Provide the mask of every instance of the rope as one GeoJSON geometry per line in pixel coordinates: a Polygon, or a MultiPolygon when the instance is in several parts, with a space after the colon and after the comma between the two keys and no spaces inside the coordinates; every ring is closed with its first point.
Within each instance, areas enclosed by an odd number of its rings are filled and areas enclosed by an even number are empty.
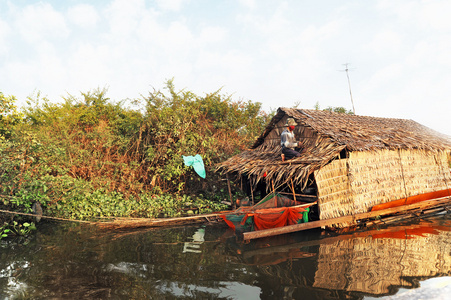
{"type": "Polygon", "coordinates": [[[37,217],[55,220],[61,221],[65,221],[82,223],[93,224],[97,224],[101,222],[96,222],[80,220],[69,219],[54,217],[47,216],[41,215],[32,214],[28,213],[15,212],[6,210],[1,210],[0,208],[0,212],[17,215],[22,215],[26,216],[37,217]]]}
{"type": "Polygon", "coordinates": [[[402,163],[401,152],[399,148],[398,150],[399,162],[401,170],[402,178],[404,185],[405,197],[406,201],[405,199],[406,202],[408,197],[407,191],[407,188],[405,179],[403,166],[402,163]]]}
{"type": "Polygon", "coordinates": [[[451,197],[450,191],[446,177],[445,171],[442,164],[437,156],[438,155],[434,155],[434,158],[436,163],[439,167],[441,172],[441,175],[443,175],[443,177],[446,189],[448,190],[448,193],[451,197]]]}

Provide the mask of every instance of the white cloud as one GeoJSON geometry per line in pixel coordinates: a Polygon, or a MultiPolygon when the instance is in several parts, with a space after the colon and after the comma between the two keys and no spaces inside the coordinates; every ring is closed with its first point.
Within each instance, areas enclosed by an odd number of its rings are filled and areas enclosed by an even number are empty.
{"type": "Polygon", "coordinates": [[[385,13],[397,16],[399,24],[405,27],[416,28],[422,30],[434,30],[442,32],[450,31],[451,27],[451,21],[449,16],[451,9],[451,2],[447,0],[412,1],[408,0],[395,1],[387,0],[379,0],[377,7],[385,13]]]}
{"type": "Polygon", "coordinates": [[[201,31],[198,38],[198,42],[203,46],[209,47],[207,46],[212,43],[216,43],[224,41],[228,38],[228,31],[226,28],[218,27],[206,27],[201,30],[201,31]]]}
{"type": "Polygon", "coordinates": [[[190,30],[184,23],[178,22],[171,23],[166,32],[166,41],[168,50],[172,49],[178,51],[183,51],[184,49],[188,49],[193,46],[192,41],[193,43],[193,36],[190,30]]]}
{"type": "Polygon", "coordinates": [[[377,33],[374,35],[370,43],[362,47],[362,50],[380,56],[392,56],[399,55],[402,48],[402,37],[397,32],[385,30],[377,33]]]}
{"type": "Polygon", "coordinates": [[[7,40],[8,35],[11,33],[11,29],[7,22],[0,20],[0,54],[6,54],[8,50],[8,43],[6,42],[7,40]]]}
{"type": "Polygon", "coordinates": [[[69,34],[63,14],[57,11],[48,3],[39,2],[38,4],[26,6],[23,10],[19,11],[19,15],[15,18],[15,25],[24,40],[30,43],[38,42],[43,40],[54,39],[65,39],[69,34]]]}
{"type": "Polygon", "coordinates": [[[236,18],[238,23],[243,24],[248,30],[252,30],[261,35],[270,36],[274,34],[283,35],[288,31],[292,32],[293,28],[290,24],[289,20],[285,16],[287,11],[289,8],[284,1],[273,8],[269,10],[269,15],[267,14],[265,9],[261,11],[254,10],[244,14],[238,14],[236,18]]]}
{"type": "Polygon", "coordinates": [[[183,5],[190,1],[188,0],[156,0],[156,4],[163,10],[175,11],[179,11],[182,9],[183,5]]]}
{"type": "Polygon", "coordinates": [[[6,89],[1,91],[17,96],[18,91],[26,91],[26,93],[30,93],[34,90],[38,88],[36,81],[36,74],[38,74],[38,70],[35,65],[30,64],[27,62],[12,61],[7,63],[3,65],[2,70],[0,77],[3,77],[1,82],[8,82],[8,86],[2,88],[6,89]]]}
{"type": "Polygon", "coordinates": [[[113,78],[113,70],[118,67],[115,63],[118,60],[114,58],[116,49],[103,45],[97,46],[87,43],[82,43],[71,54],[66,63],[65,67],[69,70],[66,75],[64,88],[67,92],[72,94],[80,92],[85,92],[98,87],[103,87],[111,83],[113,78]]]}
{"type": "Polygon", "coordinates": [[[85,29],[95,27],[100,18],[95,8],[91,5],[84,4],[80,4],[69,8],[67,14],[70,21],[80,27],[85,29]]]}
{"type": "Polygon", "coordinates": [[[54,86],[54,87],[66,84],[65,68],[62,60],[56,53],[54,46],[50,43],[46,42],[41,42],[39,45],[37,55],[32,59],[24,59],[20,61],[16,60],[6,63],[3,69],[7,77],[3,79],[13,86],[18,86],[20,90],[26,91],[27,94],[44,87],[54,86]]]}
{"type": "Polygon", "coordinates": [[[40,49],[39,58],[35,65],[38,71],[37,71],[39,75],[38,86],[53,86],[51,85],[60,86],[66,83],[66,70],[63,59],[58,55],[57,56],[57,51],[52,44],[46,43],[48,44],[42,44],[40,49]]]}
{"type": "Polygon", "coordinates": [[[451,13],[451,2],[447,0],[443,1],[423,1],[422,6],[418,9],[421,20],[423,25],[429,25],[428,27],[435,30],[448,33],[451,28],[450,11],[451,13]]]}
{"type": "Polygon", "coordinates": [[[138,20],[142,18],[142,16],[145,11],[145,2],[142,0],[115,0],[107,9],[107,14],[105,17],[109,22],[111,33],[120,39],[116,41],[121,42],[121,39],[126,37],[133,36],[135,31],[138,26],[138,20]]]}
{"type": "Polygon", "coordinates": [[[179,55],[183,56],[198,46],[195,41],[195,37],[190,29],[183,20],[172,22],[166,25],[159,23],[155,16],[155,13],[147,13],[145,17],[139,19],[139,25],[136,31],[138,42],[143,47],[137,51],[145,53],[145,55],[159,53],[164,56],[173,55],[179,55]]]}
{"type": "Polygon", "coordinates": [[[11,29],[7,22],[0,19],[0,37],[1,39],[6,38],[6,37],[11,31],[11,29]]]}
{"type": "Polygon", "coordinates": [[[322,24],[319,26],[312,25],[305,28],[301,33],[301,39],[311,42],[324,40],[334,36],[343,29],[342,22],[339,20],[332,20],[322,24]]]}
{"type": "Polygon", "coordinates": [[[252,9],[256,8],[257,4],[256,5],[256,0],[238,0],[238,1],[242,6],[252,9]]]}

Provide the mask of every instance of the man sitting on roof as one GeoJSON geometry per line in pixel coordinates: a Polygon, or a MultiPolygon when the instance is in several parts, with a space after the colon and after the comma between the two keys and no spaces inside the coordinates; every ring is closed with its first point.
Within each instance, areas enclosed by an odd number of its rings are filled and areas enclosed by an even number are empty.
{"type": "Polygon", "coordinates": [[[288,118],[286,123],[284,126],[288,127],[283,131],[281,135],[282,157],[282,161],[286,159],[290,159],[294,157],[299,157],[300,155],[300,150],[296,147],[300,147],[300,143],[296,141],[294,134],[294,129],[297,124],[293,118],[288,118]]]}

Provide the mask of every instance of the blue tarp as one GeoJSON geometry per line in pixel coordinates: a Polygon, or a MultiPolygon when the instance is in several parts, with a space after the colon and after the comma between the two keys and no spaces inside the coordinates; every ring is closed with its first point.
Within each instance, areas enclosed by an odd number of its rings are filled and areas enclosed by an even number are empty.
{"type": "Polygon", "coordinates": [[[205,179],[206,177],[206,172],[204,166],[204,164],[202,158],[198,153],[197,155],[193,156],[182,156],[185,164],[187,166],[193,166],[194,169],[197,174],[201,177],[205,179]]]}

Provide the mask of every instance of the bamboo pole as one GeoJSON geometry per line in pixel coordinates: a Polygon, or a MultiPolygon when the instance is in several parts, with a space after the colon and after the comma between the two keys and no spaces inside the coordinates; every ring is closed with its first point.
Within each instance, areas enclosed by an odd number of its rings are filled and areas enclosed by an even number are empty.
{"type": "Polygon", "coordinates": [[[404,170],[401,158],[401,154],[400,149],[398,149],[398,153],[399,161],[401,172],[404,188],[405,195],[406,201],[408,196],[407,190],[406,181],[405,182],[404,170]]]}
{"type": "Polygon", "coordinates": [[[185,217],[163,218],[154,219],[140,218],[117,218],[113,221],[101,222],[95,222],[94,224],[103,229],[109,229],[113,230],[124,229],[145,228],[154,227],[173,226],[201,223],[211,222],[211,219],[219,219],[223,215],[227,215],[233,212],[222,212],[200,215],[185,217]]]}
{"type": "Polygon", "coordinates": [[[330,226],[334,224],[338,224],[376,217],[378,216],[382,216],[400,212],[419,208],[423,208],[423,209],[446,204],[451,201],[451,197],[444,197],[442,198],[434,199],[403,206],[390,208],[382,210],[364,213],[341,217],[298,224],[250,232],[243,233],[243,240],[247,241],[260,238],[284,234],[294,232],[326,226],[330,226]]]}
{"type": "Polygon", "coordinates": [[[294,186],[292,178],[291,179],[291,185],[293,196],[293,200],[296,201],[296,196],[294,188],[294,186]]]}
{"type": "Polygon", "coordinates": [[[233,208],[236,209],[236,203],[234,203],[234,201],[232,199],[231,189],[230,182],[228,174],[226,176],[227,180],[228,190],[230,202],[233,203],[233,208]]]}
{"type": "Polygon", "coordinates": [[[251,192],[252,206],[254,205],[254,201],[253,186],[251,185],[250,184],[251,192]]]}
{"type": "MultiPolygon", "coordinates": [[[[316,198],[318,197],[314,195],[300,194],[295,194],[293,195],[298,196],[310,198],[316,198]]],[[[278,192],[278,193],[286,195],[289,195],[293,193],[283,192],[278,192]]]]}
{"type": "MultiPolygon", "coordinates": [[[[273,193],[275,195],[274,181],[271,181],[273,193]]],[[[277,204],[278,201],[275,202],[276,205],[274,206],[278,207],[277,204]]]]}

